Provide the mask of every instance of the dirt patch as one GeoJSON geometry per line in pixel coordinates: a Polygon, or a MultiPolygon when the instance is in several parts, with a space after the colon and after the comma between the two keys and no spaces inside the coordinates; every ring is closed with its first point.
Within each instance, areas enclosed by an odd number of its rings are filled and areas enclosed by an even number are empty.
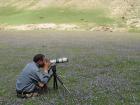
{"type": "Polygon", "coordinates": [[[129,31],[125,28],[119,28],[115,27],[103,26],[97,26],[99,27],[94,27],[89,30],[92,31],[103,31],[116,32],[125,32],[129,31]]]}
{"type": "Polygon", "coordinates": [[[5,27],[5,30],[24,30],[22,31],[27,30],[40,30],[44,29],[55,30],[78,30],[79,28],[80,27],[74,24],[59,24],[49,23],[45,23],[43,24],[30,24],[15,26],[9,26],[5,27]]]}
{"type": "Polygon", "coordinates": [[[133,19],[127,20],[127,26],[132,27],[140,28],[140,19],[136,18],[138,19],[133,19]]]}
{"type": "Polygon", "coordinates": [[[121,28],[108,26],[95,26],[88,28],[86,26],[86,28],[82,26],[74,24],[61,24],[49,23],[45,23],[43,24],[33,24],[17,25],[18,26],[12,25],[0,25],[0,30],[17,30],[21,31],[32,30],[54,30],[69,31],[101,31],[105,32],[103,31],[112,32],[125,32],[129,31],[125,28],[121,28]]]}

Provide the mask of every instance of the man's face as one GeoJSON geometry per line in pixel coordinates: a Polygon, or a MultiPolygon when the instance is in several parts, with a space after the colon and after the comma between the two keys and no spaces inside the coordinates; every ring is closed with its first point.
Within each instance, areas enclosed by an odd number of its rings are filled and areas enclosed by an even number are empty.
{"type": "Polygon", "coordinates": [[[45,65],[45,61],[46,63],[45,59],[44,57],[44,59],[39,61],[38,64],[40,68],[44,67],[45,65]]]}

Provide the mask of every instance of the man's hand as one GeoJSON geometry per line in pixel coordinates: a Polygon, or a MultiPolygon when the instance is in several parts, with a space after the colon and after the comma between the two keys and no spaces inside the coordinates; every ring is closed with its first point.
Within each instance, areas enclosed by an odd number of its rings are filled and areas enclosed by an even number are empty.
{"type": "Polygon", "coordinates": [[[38,82],[38,86],[40,87],[44,87],[44,84],[40,82],[38,82]]]}
{"type": "Polygon", "coordinates": [[[48,60],[48,62],[46,61],[45,60],[43,69],[45,73],[48,73],[49,68],[51,64],[48,60]]]}

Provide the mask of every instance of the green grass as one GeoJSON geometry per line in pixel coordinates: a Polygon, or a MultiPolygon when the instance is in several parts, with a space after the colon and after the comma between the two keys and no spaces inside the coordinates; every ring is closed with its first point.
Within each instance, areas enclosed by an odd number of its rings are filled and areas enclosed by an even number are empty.
{"type": "Polygon", "coordinates": [[[140,33],[140,28],[136,28],[132,27],[134,28],[129,29],[129,32],[136,33],[140,33]]]}
{"type": "Polygon", "coordinates": [[[81,105],[140,105],[140,72],[139,73],[140,65],[140,60],[139,62],[140,54],[140,38],[139,34],[111,33],[72,32],[34,32],[0,32],[0,56],[1,60],[0,65],[0,101],[1,105],[41,105],[47,105],[51,104],[58,105],[75,105],[72,100],[72,99],[60,84],[58,91],[53,90],[52,85],[52,81],[48,84],[49,91],[38,97],[33,98],[29,99],[17,99],[15,91],[15,85],[16,79],[19,74],[23,68],[28,62],[32,61],[32,58],[35,54],[40,53],[47,54],[51,58],[56,58],[65,56],[69,58],[69,62],[66,64],[62,64],[58,65],[58,74],[60,74],[65,84],[70,90],[74,96],[75,101],[81,105]]]}
{"type": "Polygon", "coordinates": [[[1,7],[0,10],[0,24],[16,24],[14,25],[21,24],[29,24],[46,23],[51,23],[49,22],[56,23],[77,23],[84,24],[93,23],[98,25],[102,25],[111,24],[115,21],[107,16],[107,11],[103,10],[103,9],[85,10],[81,10],[66,8],[53,8],[55,7],[46,8],[38,10],[21,10],[17,9],[14,7],[1,7]]]}

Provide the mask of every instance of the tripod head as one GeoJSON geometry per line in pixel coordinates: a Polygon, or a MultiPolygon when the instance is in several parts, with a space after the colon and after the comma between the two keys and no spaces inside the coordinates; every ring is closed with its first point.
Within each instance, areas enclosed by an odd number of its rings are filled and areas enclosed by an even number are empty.
{"type": "Polygon", "coordinates": [[[52,69],[54,75],[55,72],[56,74],[56,63],[52,63],[50,69],[52,69]]]}

